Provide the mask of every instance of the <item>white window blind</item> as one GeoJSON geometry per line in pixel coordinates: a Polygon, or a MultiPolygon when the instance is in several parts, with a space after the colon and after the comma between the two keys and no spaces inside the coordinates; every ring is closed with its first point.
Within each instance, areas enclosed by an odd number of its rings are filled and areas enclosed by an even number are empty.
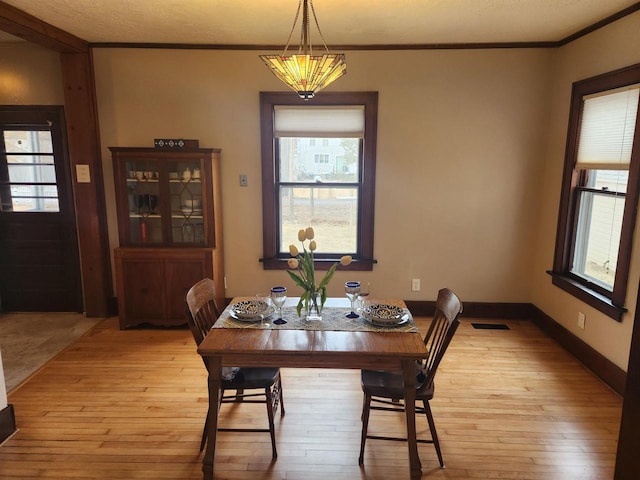
{"type": "Polygon", "coordinates": [[[638,107],[640,84],[619,88],[584,97],[583,115],[580,130],[576,169],[623,170],[628,170],[631,157],[638,107]]]}
{"type": "Polygon", "coordinates": [[[335,138],[364,138],[364,106],[316,107],[274,106],[274,132],[276,137],[335,138]]]}

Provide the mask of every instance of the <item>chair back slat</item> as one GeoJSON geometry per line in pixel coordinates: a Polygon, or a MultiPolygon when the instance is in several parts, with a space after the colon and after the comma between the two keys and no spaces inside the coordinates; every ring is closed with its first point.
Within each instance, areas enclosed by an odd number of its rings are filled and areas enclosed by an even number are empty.
{"type": "Polygon", "coordinates": [[[187,319],[195,341],[197,345],[200,345],[219,316],[219,310],[215,300],[215,286],[213,280],[205,278],[191,287],[186,296],[187,310],[187,319]]]}
{"type": "Polygon", "coordinates": [[[436,303],[436,310],[432,322],[424,339],[424,343],[427,348],[428,353],[426,358],[421,361],[422,381],[419,390],[429,390],[432,386],[437,369],[452,338],[459,325],[459,317],[463,308],[459,299],[451,290],[444,288],[439,291],[436,303]]]}

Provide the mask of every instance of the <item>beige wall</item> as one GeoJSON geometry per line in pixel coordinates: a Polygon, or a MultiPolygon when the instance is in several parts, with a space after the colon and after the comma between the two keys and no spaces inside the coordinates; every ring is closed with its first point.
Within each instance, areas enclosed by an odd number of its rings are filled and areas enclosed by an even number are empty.
{"type": "Polygon", "coordinates": [[[629,311],[619,323],[602,314],[551,284],[551,279],[544,271],[552,268],[555,241],[555,237],[572,83],[576,81],[640,62],[640,13],[637,12],[560,49],[554,57],[553,82],[551,93],[552,107],[548,121],[547,139],[540,210],[540,221],[536,242],[537,246],[532,273],[532,302],[576,335],[623,369],[627,368],[632,329],[640,276],[640,221],[636,226],[626,304],[629,311]],[[578,311],[586,313],[585,330],[577,328],[578,311]]]}
{"type": "MultiPolygon", "coordinates": [[[[356,277],[371,282],[374,294],[430,301],[444,284],[456,290],[465,302],[532,302],[621,367],[626,368],[640,267],[636,236],[628,299],[629,313],[622,323],[614,322],[553,286],[546,272],[552,264],[571,82],[639,62],[640,13],[635,14],[560,49],[521,49],[365,52],[347,52],[348,74],[328,89],[335,91],[379,91],[378,155],[375,228],[375,253],[378,263],[372,272],[359,273],[356,277]],[[576,328],[577,311],[588,314],[585,331],[576,328]],[[410,292],[410,278],[422,278],[422,292],[410,292]]],[[[117,231],[109,146],[151,146],[155,137],[198,138],[202,146],[222,148],[225,260],[228,285],[226,296],[257,293],[278,282],[294,288],[282,271],[263,271],[258,259],[261,255],[261,202],[258,92],[283,89],[257,57],[259,52],[127,49],[98,49],[94,53],[111,248],[117,246],[117,231]],[[249,187],[238,186],[238,174],[249,175],[249,187]]],[[[57,55],[30,46],[0,46],[0,104],[62,104],[63,95],[57,55]]],[[[331,295],[342,295],[341,283],[355,275],[338,272],[330,288],[331,295]]]]}
{"type": "Polygon", "coordinates": [[[31,104],[52,105],[64,105],[64,94],[61,73],[59,54],[27,43],[0,43],[0,104],[9,105],[31,104]]]}
{"type": "MultiPolygon", "coordinates": [[[[371,283],[374,294],[421,300],[435,299],[438,288],[449,285],[468,301],[528,302],[530,298],[530,270],[538,211],[536,195],[542,170],[543,135],[552,52],[548,50],[502,50],[480,51],[347,52],[348,74],[333,85],[331,90],[352,91],[374,90],[379,92],[379,111],[375,230],[375,257],[379,260],[373,271],[354,275],[371,283]],[[410,292],[410,278],[422,278],[422,292],[410,292]]],[[[202,146],[222,148],[223,207],[227,296],[254,294],[274,284],[287,284],[295,294],[296,288],[283,271],[263,271],[259,261],[262,245],[260,162],[259,91],[283,90],[279,82],[259,60],[257,52],[97,49],[94,54],[98,102],[108,201],[111,246],[117,245],[112,176],[108,146],[151,146],[155,137],[197,138],[202,146]],[[249,174],[249,187],[238,186],[238,174],[249,174]]],[[[355,274],[339,272],[330,286],[330,294],[343,295],[342,283],[355,274]]]]}

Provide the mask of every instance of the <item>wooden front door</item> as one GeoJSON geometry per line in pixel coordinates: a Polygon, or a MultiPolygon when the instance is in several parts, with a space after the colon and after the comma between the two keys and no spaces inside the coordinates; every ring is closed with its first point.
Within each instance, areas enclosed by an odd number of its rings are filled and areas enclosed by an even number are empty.
{"type": "Polygon", "coordinates": [[[0,106],[0,311],[83,311],[76,222],[64,126],[63,108],[54,106],[0,106]]]}

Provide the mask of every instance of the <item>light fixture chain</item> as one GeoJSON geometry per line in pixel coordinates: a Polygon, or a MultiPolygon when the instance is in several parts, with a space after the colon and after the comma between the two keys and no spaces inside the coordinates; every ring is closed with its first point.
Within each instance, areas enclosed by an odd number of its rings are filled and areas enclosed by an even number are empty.
{"type": "Polygon", "coordinates": [[[310,4],[315,23],[324,47],[327,53],[329,53],[329,50],[322,34],[317,17],[315,11],[313,0],[310,0],[310,4]]]}
{"type": "Polygon", "coordinates": [[[292,35],[295,29],[299,16],[299,15],[303,0],[299,0],[299,3],[291,30],[286,44],[283,52],[283,56],[285,55],[289,47],[292,35]]]}

